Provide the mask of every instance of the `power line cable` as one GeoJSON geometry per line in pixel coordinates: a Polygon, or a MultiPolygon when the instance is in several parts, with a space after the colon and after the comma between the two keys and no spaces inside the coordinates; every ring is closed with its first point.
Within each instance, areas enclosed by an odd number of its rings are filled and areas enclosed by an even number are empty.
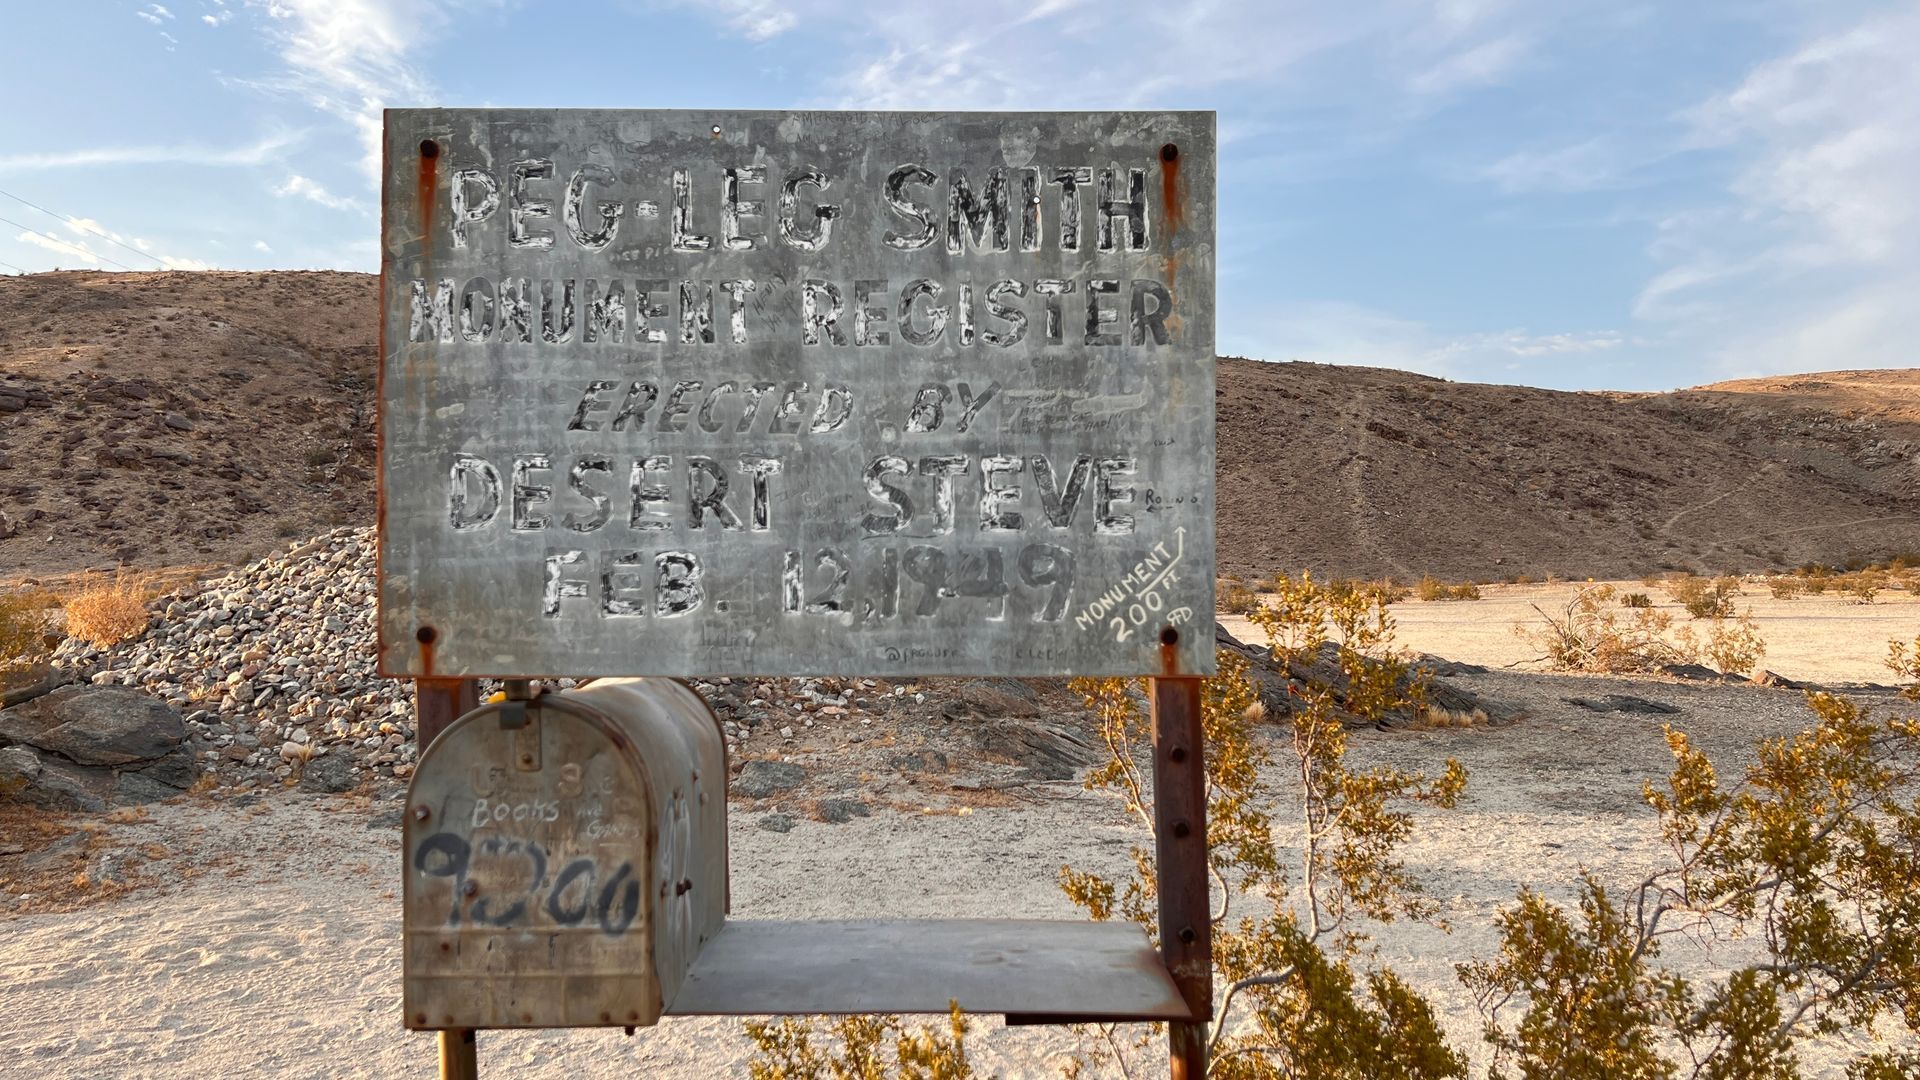
{"type": "Polygon", "coordinates": [[[0,261],[0,265],[13,270],[20,274],[30,274],[31,272],[21,267],[15,265],[8,262],[0,261]]]}
{"type": "MultiPolygon", "coordinates": [[[[70,248],[74,246],[69,242],[51,234],[39,231],[7,218],[0,217],[0,223],[7,224],[61,244],[65,244],[70,248]]],[[[86,252],[96,258],[130,272],[139,272],[134,268],[98,253],[86,252]]]]}
{"type": "Polygon", "coordinates": [[[52,211],[36,203],[0,189],[0,194],[39,211],[62,222],[70,227],[82,229],[125,249],[157,263],[165,268],[165,262],[149,253],[119,240],[106,232],[88,225],[81,220],[52,211]]]}

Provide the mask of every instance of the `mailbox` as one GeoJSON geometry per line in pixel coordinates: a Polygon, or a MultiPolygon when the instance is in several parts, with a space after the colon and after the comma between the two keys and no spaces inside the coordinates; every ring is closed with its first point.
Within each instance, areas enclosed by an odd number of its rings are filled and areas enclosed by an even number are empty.
{"type": "Polygon", "coordinates": [[[718,718],[692,688],[667,678],[597,680],[584,688],[485,705],[455,721],[424,751],[410,786],[404,829],[404,1008],[408,1028],[433,1029],[652,1025],[658,1019],[707,941],[721,931],[728,907],[725,742],[718,718]]]}

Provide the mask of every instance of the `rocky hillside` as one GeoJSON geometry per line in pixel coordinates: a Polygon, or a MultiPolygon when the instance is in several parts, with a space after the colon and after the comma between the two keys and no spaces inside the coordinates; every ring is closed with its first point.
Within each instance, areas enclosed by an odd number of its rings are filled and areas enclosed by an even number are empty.
{"type": "MultiPolygon", "coordinates": [[[[1920,548],[1920,371],[1843,372],[1731,383],[1662,395],[1593,394],[1453,383],[1395,371],[1223,359],[1219,371],[1219,563],[1224,571],[1255,575],[1304,566],[1322,574],[1469,577],[1637,575],[1666,568],[1752,569],[1920,548]]],[[[105,565],[235,564],[337,525],[370,523],[374,504],[372,425],[378,279],[344,273],[68,273],[0,278],[0,578],[55,575],[105,565]]]]}
{"type": "Polygon", "coordinates": [[[0,576],[49,575],[121,563],[140,565],[232,564],[337,524],[369,522],[374,506],[372,381],[375,361],[375,278],[340,273],[65,273],[0,278],[0,576]]]}
{"type": "Polygon", "coordinates": [[[1476,578],[1636,576],[1665,569],[1750,570],[1920,550],[1920,371],[1845,373],[1721,385],[1659,395],[1568,393],[1520,387],[1453,383],[1395,371],[1226,359],[1219,371],[1219,561],[1223,570],[1258,574],[1289,565],[1364,576],[1476,578]]]}

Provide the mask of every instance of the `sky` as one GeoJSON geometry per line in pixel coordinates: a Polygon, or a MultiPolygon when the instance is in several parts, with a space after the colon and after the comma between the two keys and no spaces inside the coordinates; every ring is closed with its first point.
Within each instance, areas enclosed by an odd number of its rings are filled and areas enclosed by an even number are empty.
{"type": "Polygon", "coordinates": [[[1920,364],[1920,2],[1633,0],[968,0],[959,4],[892,0],[169,0],[0,1],[0,273],[69,268],[377,269],[379,109],[407,105],[677,108],[1212,109],[1219,113],[1218,351],[1223,355],[1398,367],[1452,379],[1575,389],[1659,390],[1761,374],[1920,364]]]}

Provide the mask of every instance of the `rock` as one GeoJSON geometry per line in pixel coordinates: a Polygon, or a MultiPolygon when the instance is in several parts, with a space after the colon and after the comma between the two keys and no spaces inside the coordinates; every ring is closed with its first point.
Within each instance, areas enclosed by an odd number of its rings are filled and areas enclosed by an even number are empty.
{"type": "Polygon", "coordinates": [[[39,758],[40,770],[30,784],[13,797],[21,803],[46,809],[96,812],[105,810],[116,801],[117,779],[110,770],[83,768],[52,755],[41,754],[39,758]]]}
{"type": "Polygon", "coordinates": [[[68,686],[0,713],[0,742],[27,743],[83,765],[117,766],[161,758],[186,741],[189,734],[179,713],[163,701],[132,688],[68,686]]]}
{"type": "Polygon", "coordinates": [[[1440,678],[1448,678],[1466,675],[1478,675],[1488,673],[1489,669],[1482,665],[1450,660],[1429,654],[1421,654],[1415,662],[1416,666],[1428,672],[1431,677],[1440,678]]]}
{"type": "Polygon", "coordinates": [[[771,813],[758,816],[756,823],[760,828],[779,833],[786,833],[792,830],[796,823],[796,819],[789,814],[781,813],[771,813]]]}
{"type": "MultiPolygon", "coordinates": [[[[1249,661],[1249,673],[1270,719],[1289,717],[1309,686],[1323,686],[1331,693],[1337,708],[1343,708],[1348,700],[1352,683],[1340,666],[1338,645],[1326,642],[1311,656],[1296,657],[1284,663],[1275,659],[1268,648],[1242,643],[1223,628],[1216,626],[1216,646],[1236,651],[1249,661]]],[[[1521,709],[1487,699],[1446,681],[1431,669],[1425,672],[1425,708],[1456,716],[1485,716],[1491,725],[1504,726],[1525,718],[1521,709]]],[[[1402,709],[1379,719],[1374,725],[1389,730],[1413,727],[1420,718],[1412,709],[1402,709]]],[[[1421,676],[1422,663],[1415,663],[1399,683],[1399,693],[1410,696],[1413,679],[1421,676]]],[[[1367,722],[1349,713],[1342,718],[1350,726],[1365,726],[1367,722]]],[[[1479,673],[1465,671],[1470,665],[1455,668],[1463,673],[1479,673]]]]}
{"type": "Polygon", "coordinates": [[[1562,698],[1566,703],[1598,712],[1614,712],[1659,715],[1675,714],[1681,711],[1677,706],[1629,695],[1612,694],[1596,698],[1562,698]]]}
{"type": "Polygon", "coordinates": [[[823,822],[834,824],[844,823],[855,817],[866,817],[871,815],[871,808],[862,800],[841,798],[830,798],[817,801],[814,808],[816,817],[823,822]]]}
{"type": "Polygon", "coordinates": [[[756,760],[747,762],[739,774],[733,779],[732,789],[735,793],[752,798],[763,798],[777,793],[794,789],[804,783],[807,777],[806,768],[796,764],[781,762],[756,760]]]}
{"type": "Polygon", "coordinates": [[[35,781],[41,775],[42,767],[39,755],[29,748],[20,746],[0,748],[0,799],[15,797],[35,781]]]}
{"type": "Polygon", "coordinates": [[[72,682],[72,672],[42,662],[22,670],[10,672],[0,678],[0,709],[7,709],[45,695],[56,689],[72,682]]]}
{"type": "Polygon", "coordinates": [[[951,767],[950,760],[946,754],[938,750],[928,748],[897,755],[889,761],[890,767],[903,772],[915,773],[948,772],[951,767]]]}
{"type": "Polygon", "coordinates": [[[1024,767],[1028,778],[1044,780],[1071,780],[1080,769],[1100,760],[1102,753],[1082,734],[1064,726],[1029,720],[1003,720],[981,724],[971,729],[975,747],[988,758],[1024,767]]]}
{"type": "Polygon", "coordinates": [[[163,422],[166,427],[177,431],[186,432],[193,430],[193,423],[186,415],[176,412],[167,412],[163,418],[163,422]]]}
{"type": "Polygon", "coordinates": [[[1688,663],[1664,665],[1657,669],[1659,673],[1680,679],[1696,681],[1720,681],[1726,678],[1723,674],[1711,668],[1699,664],[1688,663]]]}
{"type": "Polygon", "coordinates": [[[299,788],[303,791],[318,793],[339,793],[352,790],[357,784],[352,774],[352,763],[345,754],[330,754],[313,758],[306,763],[299,781],[299,788]]]}
{"type": "Polygon", "coordinates": [[[1789,679],[1767,670],[1761,670],[1752,676],[1752,680],[1755,684],[1772,688],[1789,689],[1806,689],[1808,684],[1798,681],[1789,679]]]}

